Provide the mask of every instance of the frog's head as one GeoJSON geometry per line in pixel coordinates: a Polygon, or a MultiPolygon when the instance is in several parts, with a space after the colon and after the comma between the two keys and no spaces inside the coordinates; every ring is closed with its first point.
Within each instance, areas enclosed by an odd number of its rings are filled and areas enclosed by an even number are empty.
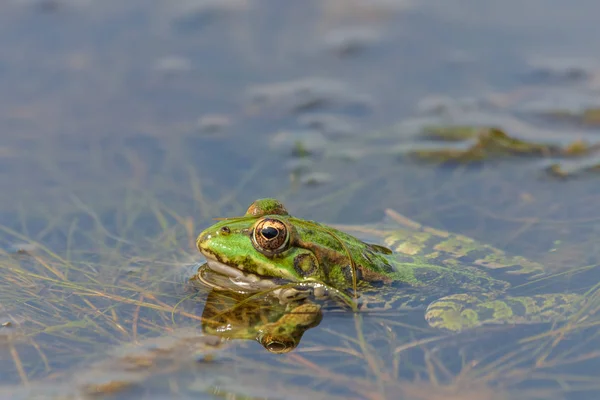
{"type": "Polygon", "coordinates": [[[224,219],[203,231],[197,239],[197,247],[206,258],[209,268],[218,273],[229,276],[243,282],[267,281],[272,282],[300,282],[309,280],[328,284],[341,289],[352,285],[352,277],[351,258],[362,270],[356,272],[359,280],[363,271],[367,271],[387,249],[366,244],[351,236],[327,226],[293,217],[287,211],[283,204],[274,199],[260,199],[251,204],[244,216],[224,219]]]}
{"type": "Polygon", "coordinates": [[[282,204],[274,199],[260,199],[251,204],[244,216],[224,219],[203,231],[197,239],[197,247],[207,259],[208,265],[214,271],[236,278],[265,279],[280,278],[287,281],[298,282],[310,277],[323,278],[318,260],[311,251],[303,248],[294,221],[282,204]]]}

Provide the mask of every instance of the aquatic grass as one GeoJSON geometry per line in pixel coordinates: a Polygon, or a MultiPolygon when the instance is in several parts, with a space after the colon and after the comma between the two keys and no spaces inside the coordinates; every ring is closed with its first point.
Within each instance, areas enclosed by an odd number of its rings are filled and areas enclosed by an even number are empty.
{"type": "MultiPolygon", "coordinates": [[[[33,250],[25,254],[4,254],[0,262],[3,278],[1,285],[2,303],[17,310],[18,329],[22,331],[21,340],[35,339],[35,345],[44,363],[46,372],[56,363],[56,356],[49,355],[68,343],[70,350],[77,354],[78,343],[84,346],[83,353],[89,352],[88,347],[104,342],[109,344],[121,335],[125,341],[132,339],[123,323],[133,314],[133,330],[137,333],[143,325],[145,331],[164,332],[174,320],[166,316],[173,312],[172,305],[159,300],[161,296],[170,295],[160,291],[160,279],[166,275],[164,270],[153,278],[150,273],[142,278],[146,285],[140,286],[132,282],[122,283],[123,268],[130,264],[126,256],[114,250],[104,252],[103,257],[108,259],[108,263],[103,264],[104,260],[86,261],[84,252],[77,253],[68,246],[68,260],[58,255],[45,246],[24,236],[7,227],[0,227],[4,234],[19,241],[27,242],[33,250]],[[163,315],[162,323],[156,324],[161,318],[148,319],[145,313],[148,309],[163,315]],[[39,342],[40,335],[54,337],[52,341],[39,342]],[[120,268],[109,268],[117,264],[120,268]],[[77,315],[84,317],[73,319],[77,315]],[[76,260],[83,256],[83,260],[76,260]]],[[[11,354],[23,382],[28,382],[27,367],[32,360],[20,361],[18,345],[12,345],[11,354]]],[[[95,244],[104,243],[105,238],[113,236],[104,229],[92,233],[85,233],[92,239],[100,235],[100,240],[95,240],[95,244]]],[[[199,317],[192,313],[181,312],[187,319],[199,321],[199,317]]],[[[145,257],[138,257],[134,263],[147,261],[145,257]]],[[[74,231],[71,224],[69,237],[73,237],[74,231]]],[[[165,246],[171,246],[171,242],[167,241],[165,246]]]]}
{"type": "MultiPolygon", "coordinates": [[[[334,382],[339,382],[348,387],[364,398],[377,399],[384,399],[390,396],[415,399],[448,398],[466,398],[481,399],[512,398],[516,396],[524,399],[561,398],[564,391],[559,389],[533,390],[518,389],[519,383],[528,381],[530,377],[526,368],[519,369],[518,373],[514,373],[515,365],[506,362],[524,349],[509,354],[495,363],[489,362],[489,368],[482,368],[486,363],[485,359],[464,358],[461,368],[458,372],[445,366],[443,360],[435,355],[441,349],[456,346],[456,341],[448,342],[447,335],[416,340],[397,347],[395,354],[401,356],[392,358],[391,362],[378,357],[367,363],[362,351],[350,351],[346,348],[327,348],[303,349],[293,355],[295,362],[334,382]],[[343,359],[334,364],[328,363],[328,368],[324,370],[321,364],[302,359],[302,355],[309,355],[315,352],[327,351],[342,354],[356,358],[353,362],[343,359]],[[365,377],[360,377],[355,375],[351,377],[343,371],[347,365],[361,365],[365,366],[365,377]],[[408,363],[397,361],[406,352],[406,360],[414,360],[408,363]],[[419,363],[416,357],[423,358],[423,365],[418,369],[413,369],[419,363]],[[414,375],[412,380],[405,377],[408,370],[414,375]],[[431,343],[437,344],[431,349],[431,343]],[[337,365],[339,371],[335,371],[337,365]]],[[[346,335],[344,342],[349,343],[357,340],[346,335]]],[[[331,332],[338,337],[340,332],[331,332]]],[[[310,372],[297,371],[302,374],[310,372]]],[[[531,369],[536,370],[535,364],[531,369]]],[[[376,350],[371,347],[370,352],[376,350]]]]}
{"type": "MultiPolygon", "coordinates": [[[[96,360],[108,359],[114,368],[124,361],[108,353],[130,344],[143,344],[148,338],[171,338],[180,327],[199,327],[203,297],[174,289],[183,285],[177,269],[201,260],[195,248],[196,232],[213,217],[227,216],[232,208],[245,209],[239,198],[261,175],[261,169],[249,171],[240,187],[215,193],[206,192],[214,183],[196,168],[185,166],[187,184],[175,183],[164,177],[152,182],[144,176],[143,165],[130,157],[139,172],[91,200],[85,184],[71,192],[73,185],[65,175],[60,181],[65,191],[56,196],[65,202],[55,209],[34,209],[21,207],[18,224],[2,227],[0,236],[4,244],[23,243],[31,245],[32,250],[21,255],[5,251],[0,255],[0,302],[10,310],[5,314],[15,318],[14,333],[0,334],[11,339],[5,348],[11,362],[1,365],[2,384],[19,382],[31,385],[43,378],[67,377],[75,368],[88,367],[93,373],[96,360]],[[43,222],[41,227],[30,227],[36,216],[43,222]]],[[[272,396],[292,390],[313,397],[346,393],[346,398],[386,399],[399,393],[413,399],[465,398],[554,398],[570,393],[600,390],[591,375],[569,373],[569,367],[599,360],[594,348],[598,343],[596,310],[600,304],[592,291],[589,301],[573,324],[552,326],[539,333],[509,340],[495,352],[496,340],[511,328],[482,329],[475,335],[449,335],[411,324],[410,315],[394,311],[356,315],[325,313],[339,323],[311,329],[295,352],[279,357],[268,357],[254,343],[236,342],[233,360],[220,375],[237,374],[272,390],[272,396]],[[568,342],[571,337],[584,338],[575,344],[568,342]],[[487,337],[495,345],[483,346],[487,337]]],[[[470,210],[482,223],[472,229],[481,231],[490,218],[512,222],[519,227],[504,237],[512,242],[559,220],[562,227],[594,223],[588,219],[576,217],[570,225],[568,217],[539,219],[521,217],[518,207],[504,213],[491,207],[476,208],[464,191],[477,180],[454,170],[454,177],[439,185],[431,185],[425,190],[408,187],[401,194],[389,186],[372,195],[392,202],[404,211],[419,203],[418,213],[408,214],[416,220],[445,222],[445,218],[470,210]],[[441,205],[438,196],[448,196],[441,205]]],[[[274,187],[305,209],[318,206],[332,216],[374,186],[369,179],[396,180],[398,171],[390,168],[330,191],[327,198],[278,185],[274,187]]],[[[217,364],[201,370],[203,363],[188,364],[174,359],[164,373],[179,390],[188,390],[179,380],[191,371],[199,377],[218,370],[217,364]]],[[[486,188],[491,194],[494,187],[505,189],[500,197],[513,198],[514,191],[497,181],[486,188]]],[[[154,370],[140,386],[150,387],[159,374],[154,370]]],[[[222,393],[246,393],[241,383],[222,393]]],[[[381,203],[361,203],[361,207],[378,210],[381,203]]],[[[378,230],[357,226],[367,234],[376,234],[378,230]]],[[[99,165],[93,168],[106,168],[102,159],[95,156],[99,165]]],[[[122,390],[116,384],[109,390],[122,390]]]]}
{"type": "MultiPolygon", "coordinates": [[[[5,254],[0,266],[6,272],[7,282],[12,283],[4,296],[15,294],[30,308],[28,320],[39,326],[27,333],[26,337],[34,341],[41,361],[33,363],[20,356],[25,343],[17,342],[13,345],[13,363],[22,383],[29,382],[57,368],[56,357],[68,348],[75,354],[69,357],[61,356],[63,363],[96,358],[101,347],[97,341],[117,345],[150,336],[167,334],[182,317],[194,321],[201,320],[198,315],[178,309],[174,304],[188,299],[161,290],[161,283],[168,282],[164,271],[156,272],[178,261],[194,259],[193,255],[172,243],[174,233],[184,240],[177,243],[190,243],[190,219],[182,217],[156,204],[155,218],[161,221],[161,234],[148,238],[147,245],[154,250],[135,256],[130,248],[123,254],[114,247],[124,245],[120,240],[112,247],[104,241],[96,241],[99,249],[89,255],[104,255],[92,261],[86,259],[87,251],[71,250],[69,261],[34,241],[27,241],[37,249],[31,256],[5,254]],[[51,285],[50,291],[38,292],[40,284],[51,285]],[[59,341],[50,344],[42,335],[48,335],[59,341]],[[123,272],[133,266],[133,273],[123,272]],[[78,313],[83,318],[73,319],[78,313]],[[147,263],[141,270],[139,264],[147,263]]],[[[384,360],[381,341],[390,335],[390,328],[384,333],[372,330],[372,319],[355,320],[355,332],[343,335],[343,347],[311,347],[310,340],[303,348],[278,362],[289,363],[289,368],[265,366],[265,370],[288,374],[292,378],[321,376],[322,386],[316,385],[314,390],[332,390],[332,384],[350,388],[358,398],[384,399],[391,389],[415,395],[430,396],[436,393],[462,393],[468,398],[471,388],[495,388],[498,382],[511,389],[527,376],[507,372],[517,370],[540,379],[561,380],[571,385],[586,383],[589,390],[594,390],[591,381],[545,370],[596,357],[594,354],[578,355],[524,368],[534,355],[542,352],[539,340],[531,340],[532,344],[510,352],[485,366],[485,359],[477,360],[477,369],[463,368],[458,375],[445,367],[442,361],[430,355],[424,358],[420,381],[406,380],[406,365],[402,366],[402,353],[418,350],[427,352],[431,344],[439,346],[449,337],[441,335],[393,346],[393,360],[384,360]],[[337,354],[345,354],[364,364],[365,377],[343,373],[344,364],[330,361],[318,365],[306,355],[318,355],[322,361],[337,354]]],[[[394,331],[405,331],[411,326],[400,321],[380,320],[394,331]]],[[[89,240],[105,233],[96,230],[84,234],[89,240]]],[[[423,330],[412,328],[416,336],[422,334],[423,330]]],[[[26,237],[16,234],[14,238],[23,241],[26,237]]],[[[330,329],[321,332],[340,335],[330,329]]],[[[248,360],[240,359],[239,364],[244,365],[248,360]]],[[[135,222],[128,221],[128,226],[135,226],[135,222]]],[[[3,229],[4,234],[12,234],[9,230],[3,229]]],[[[573,348],[573,354],[582,350],[573,348]]]]}

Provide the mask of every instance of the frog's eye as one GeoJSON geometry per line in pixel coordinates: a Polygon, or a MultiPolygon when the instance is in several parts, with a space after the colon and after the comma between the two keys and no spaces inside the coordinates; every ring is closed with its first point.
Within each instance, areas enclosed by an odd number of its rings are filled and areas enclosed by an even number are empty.
{"type": "Polygon", "coordinates": [[[287,226],[281,221],[276,219],[264,218],[256,223],[252,235],[252,240],[255,247],[260,251],[267,254],[276,254],[285,250],[289,242],[289,236],[287,226]]]}

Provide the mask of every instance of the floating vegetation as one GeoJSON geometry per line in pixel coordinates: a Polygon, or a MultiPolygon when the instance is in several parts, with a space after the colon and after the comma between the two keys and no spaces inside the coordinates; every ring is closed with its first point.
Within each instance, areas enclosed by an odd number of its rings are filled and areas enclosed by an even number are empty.
{"type": "Polygon", "coordinates": [[[247,90],[248,106],[254,110],[273,109],[294,113],[300,113],[329,110],[337,110],[355,107],[369,112],[373,107],[374,100],[368,95],[358,92],[344,81],[333,79],[313,77],[308,77],[300,79],[252,86],[247,90]]]}
{"type": "Polygon", "coordinates": [[[481,127],[467,126],[435,126],[431,125],[423,127],[423,128],[420,136],[426,139],[451,142],[468,140],[474,138],[480,133],[482,129],[481,127]]]}
{"type": "Polygon", "coordinates": [[[281,151],[285,154],[291,155],[298,158],[313,156],[317,154],[322,154],[328,146],[328,140],[321,132],[314,130],[301,130],[299,131],[281,131],[273,135],[269,143],[271,148],[278,151],[281,151]]]}
{"type": "Polygon", "coordinates": [[[314,186],[326,184],[332,182],[334,179],[332,175],[328,173],[322,172],[312,172],[301,177],[300,182],[304,185],[310,186],[314,186]]]}
{"type": "Polygon", "coordinates": [[[565,179],[580,178],[588,176],[594,176],[600,174],[600,163],[588,166],[576,168],[566,168],[559,163],[555,163],[548,166],[544,171],[551,177],[559,179],[565,179]]]}
{"type": "Polygon", "coordinates": [[[306,128],[320,131],[327,137],[347,137],[357,135],[358,131],[355,123],[343,116],[330,113],[309,113],[307,114],[303,114],[298,117],[298,123],[306,128]]]}
{"type": "Polygon", "coordinates": [[[530,70],[527,74],[530,80],[548,85],[554,83],[573,83],[584,82],[592,80],[598,71],[598,65],[595,60],[588,58],[573,58],[559,57],[555,58],[535,56],[527,60],[530,70]]]}
{"type": "Polygon", "coordinates": [[[596,144],[592,145],[580,140],[575,141],[566,146],[561,146],[527,141],[511,137],[501,130],[496,128],[479,128],[463,126],[455,127],[436,127],[428,127],[424,129],[424,137],[433,138],[439,141],[461,142],[472,139],[470,146],[465,149],[449,148],[451,149],[415,150],[410,154],[421,160],[443,163],[453,162],[460,163],[468,163],[491,159],[511,157],[552,157],[563,158],[584,156],[600,150],[600,145],[596,144]]]}
{"type": "Polygon", "coordinates": [[[329,51],[341,57],[356,55],[377,44],[381,39],[381,33],[378,29],[363,27],[357,27],[355,28],[337,29],[327,33],[324,39],[325,45],[329,51]]]}

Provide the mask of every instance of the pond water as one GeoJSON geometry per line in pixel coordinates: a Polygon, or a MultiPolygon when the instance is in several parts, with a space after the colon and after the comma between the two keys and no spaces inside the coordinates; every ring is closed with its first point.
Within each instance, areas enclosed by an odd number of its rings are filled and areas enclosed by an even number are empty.
{"type": "Polygon", "coordinates": [[[179,1],[7,0],[0,4],[0,346],[0,399],[142,398],[331,399],[596,399],[600,394],[596,371],[600,368],[597,284],[600,280],[600,207],[600,62],[598,2],[554,0],[484,2],[473,0],[306,0],[183,0],[179,1]],[[562,323],[482,326],[456,334],[428,327],[421,310],[394,309],[362,314],[332,311],[303,321],[283,352],[259,342],[255,323],[278,319],[286,307],[249,303],[226,314],[240,300],[185,281],[204,260],[194,245],[197,235],[217,218],[241,215],[253,200],[265,197],[278,197],[295,216],[338,225],[379,226],[390,209],[424,225],[469,236],[543,264],[554,278],[520,286],[523,292],[581,292],[590,297],[575,318],[562,323]]]}

